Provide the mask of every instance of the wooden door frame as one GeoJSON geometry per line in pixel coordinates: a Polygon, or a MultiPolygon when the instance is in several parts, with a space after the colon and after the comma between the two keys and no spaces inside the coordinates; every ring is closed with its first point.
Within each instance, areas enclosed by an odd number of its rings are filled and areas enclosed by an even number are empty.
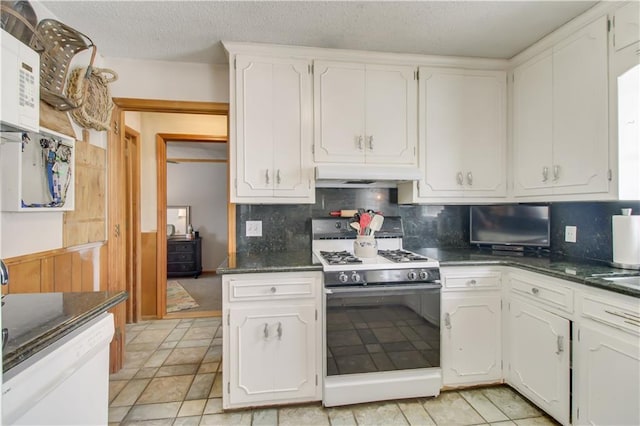
{"type": "Polygon", "coordinates": [[[133,253],[127,251],[129,261],[127,261],[126,270],[129,275],[127,278],[129,297],[127,301],[127,321],[138,323],[141,319],[141,236],[140,227],[141,223],[140,204],[140,147],[141,139],[138,131],[125,125],[125,141],[128,135],[134,142],[131,144],[125,144],[125,148],[128,152],[133,144],[134,158],[138,160],[136,165],[131,162],[131,154],[126,155],[127,162],[126,167],[127,175],[131,177],[130,185],[127,189],[127,203],[134,201],[134,205],[139,208],[131,209],[132,215],[126,215],[127,222],[125,228],[125,236],[127,240],[127,246],[133,247],[133,253]],[[130,273],[133,268],[133,274],[130,273]]]}
{"type": "MultiPolygon", "coordinates": [[[[215,115],[229,115],[229,103],[205,102],[175,101],[116,97],[112,99],[115,105],[116,114],[111,118],[115,125],[108,133],[111,143],[119,142],[122,146],[124,142],[124,133],[117,129],[125,129],[125,111],[140,112],[172,113],[215,115]]],[[[120,216],[110,213],[119,209],[117,205],[121,200],[121,196],[116,190],[122,178],[116,173],[108,172],[108,201],[110,214],[109,221],[110,228],[119,229],[120,216]]],[[[108,271],[111,283],[124,283],[125,268],[117,267],[116,259],[123,257],[119,252],[121,244],[108,244],[110,262],[108,271]]],[[[228,243],[228,251],[230,255],[235,252],[236,246],[235,219],[235,204],[230,203],[229,188],[227,192],[228,227],[227,231],[228,243]]],[[[108,170],[117,170],[117,157],[109,155],[108,160],[108,170]]],[[[139,227],[135,238],[141,238],[141,231],[139,227]]],[[[164,316],[164,312],[158,311],[157,314],[160,319],[164,316]]],[[[164,251],[166,259],[166,240],[164,251]]],[[[164,230],[161,236],[166,237],[164,230]]],[[[127,262],[132,260],[126,258],[127,262]]],[[[156,230],[157,234],[161,233],[156,230]]]]}
{"type": "MultiPolygon", "coordinates": [[[[167,268],[167,241],[166,234],[158,231],[166,228],[167,186],[167,142],[228,143],[228,136],[160,133],[156,135],[157,202],[157,224],[158,229],[156,243],[157,251],[156,270],[157,296],[157,303],[156,308],[159,318],[183,318],[206,315],[221,316],[221,311],[203,311],[191,314],[167,313],[166,308],[167,268]]],[[[227,213],[229,217],[233,213],[235,218],[235,204],[232,213],[227,195],[227,213]]],[[[228,234],[232,228],[228,225],[228,234]]],[[[234,232],[235,237],[235,226],[233,226],[234,232]]]]}

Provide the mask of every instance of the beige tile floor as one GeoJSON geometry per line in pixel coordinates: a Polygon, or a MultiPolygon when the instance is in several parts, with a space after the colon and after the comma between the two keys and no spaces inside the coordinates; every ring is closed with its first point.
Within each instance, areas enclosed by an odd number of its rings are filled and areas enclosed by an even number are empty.
{"type": "Polygon", "coordinates": [[[335,408],[323,408],[320,403],[276,408],[254,409],[222,413],[222,389],[221,384],[222,328],[220,318],[148,321],[127,326],[126,358],[124,368],[110,377],[110,397],[109,424],[136,425],[362,425],[518,425],[522,426],[551,425],[557,424],[507,386],[444,392],[437,398],[424,398],[355,405],[335,408]]]}

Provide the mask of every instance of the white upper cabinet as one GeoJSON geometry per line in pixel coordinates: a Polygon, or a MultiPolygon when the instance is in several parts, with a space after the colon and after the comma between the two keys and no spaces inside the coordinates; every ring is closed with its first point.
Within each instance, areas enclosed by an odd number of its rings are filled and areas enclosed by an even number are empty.
{"type": "Polygon", "coordinates": [[[399,188],[399,199],[403,202],[416,202],[443,199],[452,201],[456,199],[505,197],[507,184],[506,169],[506,74],[502,71],[493,71],[422,67],[419,70],[419,147],[420,167],[424,174],[418,185],[404,184],[399,188]]]}
{"type": "Polygon", "coordinates": [[[609,187],[608,100],[607,31],[607,18],[603,16],[542,53],[514,69],[513,106],[513,139],[514,195],[520,197],[608,193],[609,187]]]}
{"type": "Polygon", "coordinates": [[[614,12],[613,17],[614,36],[613,40],[613,44],[616,51],[623,49],[632,44],[640,41],[640,2],[635,1],[631,1],[614,12]]]}
{"type": "Polygon", "coordinates": [[[231,139],[231,160],[232,180],[231,201],[237,203],[313,203],[315,198],[311,160],[312,130],[312,91],[310,71],[310,62],[306,60],[273,58],[260,56],[236,55],[235,60],[235,82],[232,100],[231,139]]]}
{"type": "Polygon", "coordinates": [[[314,61],[315,130],[314,158],[317,163],[344,163],[400,165],[416,165],[417,117],[417,85],[414,67],[399,65],[377,65],[357,63],[322,61],[314,61]]]}

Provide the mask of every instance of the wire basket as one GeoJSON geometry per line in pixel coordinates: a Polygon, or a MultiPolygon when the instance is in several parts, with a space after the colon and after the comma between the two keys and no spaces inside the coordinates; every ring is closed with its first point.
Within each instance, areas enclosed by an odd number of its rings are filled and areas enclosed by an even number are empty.
{"type": "Polygon", "coordinates": [[[0,24],[3,30],[4,30],[29,47],[38,52],[43,50],[42,46],[38,39],[36,32],[37,16],[28,1],[16,1],[12,2],[6,1],[2,1],[0,7],[0,24]]]}
{"type": "Polygon", "coordinates": [[[92,48],[92,52],[88,69],[90,71],[94,61],[97,49],[89,37],[66,25],[54,19],[44,19],[38,22],[37,33],[44,47],[40,59],[40,99],[60,111],[67,111],[78,107],[81,105],[63,95],[69,66],[73,57],[80,52],[92,48]]]}

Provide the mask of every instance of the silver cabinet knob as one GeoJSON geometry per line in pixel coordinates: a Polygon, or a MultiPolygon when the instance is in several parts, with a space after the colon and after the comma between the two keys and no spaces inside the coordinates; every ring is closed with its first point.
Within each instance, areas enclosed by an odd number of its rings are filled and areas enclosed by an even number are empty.
{"type": "Polygon", "coordinates": [[[369,150],[373,151],[374,148],[373,143],[373,136],[369,136],[368,139],[369,150]]]}
{"type": "Polygon", "coordinates": [[[547,182],[548,180],[548,171],[549,173],[548,167],[544,166],[542,172],[542,182],[547,182]]]}
{"type": "Polygon", "coordinates": [[[265,172],[265,182],[267,185],[270,184],[270,180],[269,171],[268,168],[265,172]]]}
{"type": "Polygon", "coordinates": [[[458,185],[463,185],[464,181],[463,174],[462,172],[458,172],[456,176],[456,178],[458,185]]]}
{"type": "Polygon", "coordinates": [[[360,150],[363,150],[363,137],[364,136],[360,135],[356,137],[357,148],[360,150]]]}
{"type": "Polygon", "coordinates": [[[281,183],[281,180],[280,169],[277,169],[276,174],[276,183],[279,184],[281,183]]]}
{"type": "Polygon", "coordinates": [[[472,172],[468,172],[467,175],[467,181],[468,185],[472,185],[473,183],[473,179],[472,172]]]}
{"type": "Polygon", "coordinates": [[[271,287],[270,290],[271,293],[274,294],[275,294],[277,290],[276,289],[275,287],[271,287]]]}

